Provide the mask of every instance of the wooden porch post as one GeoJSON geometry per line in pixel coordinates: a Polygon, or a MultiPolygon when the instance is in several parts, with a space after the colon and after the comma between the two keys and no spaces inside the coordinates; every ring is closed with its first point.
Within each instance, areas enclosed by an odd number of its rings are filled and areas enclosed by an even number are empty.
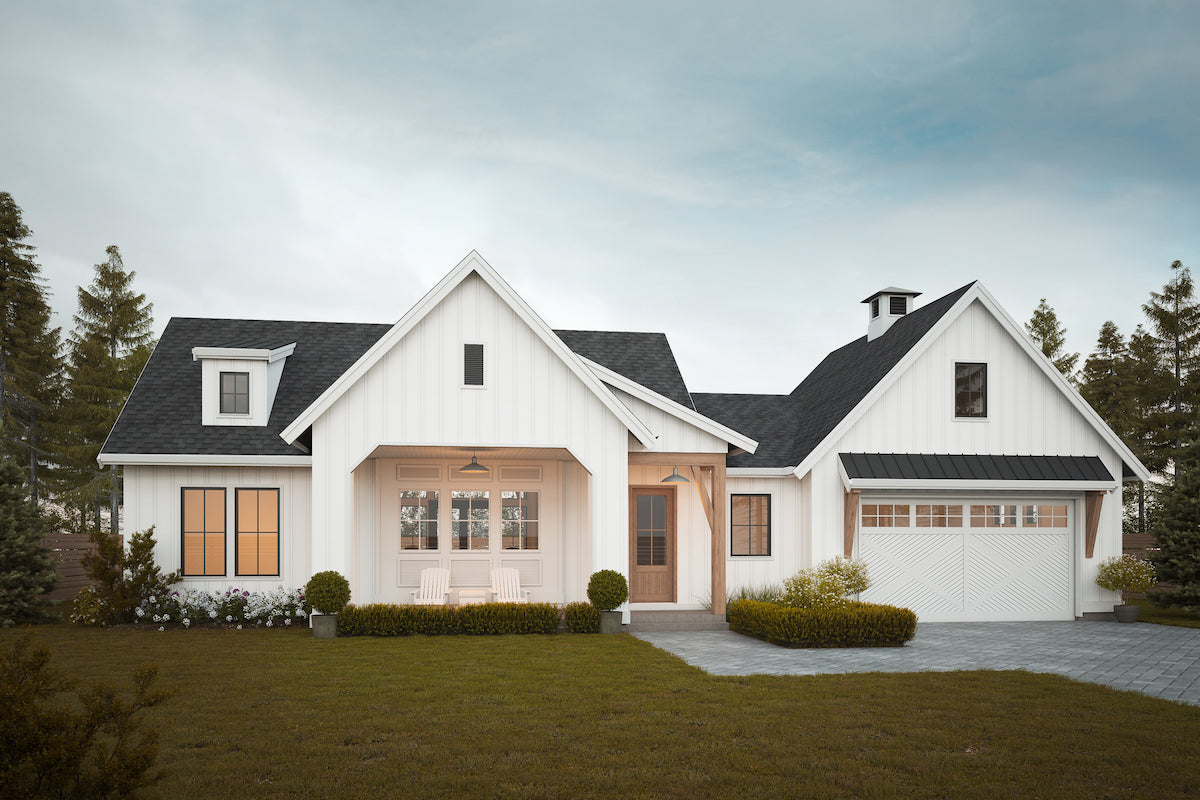
{"type": "Polygon", "coordinates": [[[1085,496],[1085,546],[1086,558],[1092,558],[1094,554],[1094,549],[1097,536],[1101,509],[1106,491],[1086,491],[1085,496]]]}
{"type": "Polygon", "coordinates": [[[858,519],[860,490],[856,489],[845,490],[844,507],[844,554],[846,558],[852,558],[856,528],[858,519]]]}
{"type": "Polygon", "coordinates": [[[714,615],[723,616],[726,612],[726,550],[724,533],[726,528],[726,467],[723,461],[711,467],[713,478],[712,503],[713,512],[711,533],[712,537],[712,606],[714,615]]]}

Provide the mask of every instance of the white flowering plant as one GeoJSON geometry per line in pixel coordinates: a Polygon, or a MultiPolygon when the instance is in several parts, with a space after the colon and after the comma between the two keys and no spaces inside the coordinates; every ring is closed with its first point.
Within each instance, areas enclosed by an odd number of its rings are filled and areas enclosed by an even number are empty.
{"type": "Polygon", "coordinates": [[[837,557],[815,567],[801,570],[784,581],[784,588],[781,605],[794,608],[836,608],[846,605],[851,596],[865,591],[871,584],[865,563],[860,560],[837,557]]]}
{"type": "Polygon", "coordinates": [[[231,587],[224,590],[206,591],[187,589],[176,590],[150,597],[134,610],[135,623],[146,623],[180,625],[185,628],[196,626],[235,626],[239,630],[245,625],[272,627],[291,627],[295,622],[306,620],[311,610],[302,589],[287,590],[282,587],[264,592],[255,592],[231,587]]]}

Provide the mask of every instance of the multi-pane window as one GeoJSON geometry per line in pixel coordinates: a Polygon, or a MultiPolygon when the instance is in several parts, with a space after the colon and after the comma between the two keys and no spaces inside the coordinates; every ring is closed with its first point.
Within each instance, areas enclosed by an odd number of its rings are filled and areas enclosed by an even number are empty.
{"type": "Polygon", "coordinates": [[[994,528],[1017,527],[1017,505],[972,505],[970,509],[971,513],[971,527],[985,527],[994,528]]]}
{"type": "Polygon", "coordinates": [[[861,512],[862,520],[862,527],[866,528],[873,527],[909,527],[911,506],[906,504],[863,504],[861,512]]]}
{"type": "Polygon", "coordinates": [[[186,576],[216,576],[225,575],[225,489],[183,488],[182,493],[182,574],[186,576]]]}
{"type": "Polygon", "coordinates": [[[400,492],[400,550],[438,550],[438,492],[431,490],[405,490],[400,492]]]}
{"type": "Polygon", "coordinates": [[[771,555],[770,495],[731,495],[731,547],[730,554],[734,556],[767,556],[771,555]]]}
{"type": "Polygon", "coordinates": [[[1067,505],[1024,505],[1022,514],[1023,518],[1023,527],[1056,528],[1067,528],[1067,505]]]}
{"type": "Polygon", "coordinates": [[[249,372],[220,372],[220,414],[249,414],[249,372]]]}
{"type": "Polygon", "coordinates": [[[528,491],[502,491],[501,523],[502,527],[502,547],[506,550],[534,550],[538,548],[538,492],[528,491]]]}
{"type": "Polygon", "coordinates": [[[950,527],[962,527],[963,521],[963,505],[917,505],[915,513],[915,527],[933,527],[937,528],[950,527]]]}
{"type": "Polygon", "coordinates": [[[456,491],[451,492],[451,550],[487,550],[489,546],[489,491],[456,491]]]}
{"type": "Polygon", "coordinates": [[[955,363],[955,416],[969,418],[987,418],[987,365],[983,363],[955,363]]]}
{"type": "Polygon", "coordinates": [[[662,566],[667,564],[667,497],[665,493],[637,493],[636,498],[636,563],[640,566],[662,566]]]}
{"type": "Polygon", "coordinates": [[[279,576],[279,489],[235,489],[236,523],[236,560],[235,575],[279,576]]]}

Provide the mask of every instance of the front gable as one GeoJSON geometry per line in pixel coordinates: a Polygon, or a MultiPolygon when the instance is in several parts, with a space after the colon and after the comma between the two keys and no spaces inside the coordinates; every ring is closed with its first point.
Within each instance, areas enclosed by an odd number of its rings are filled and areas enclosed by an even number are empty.
{"type": "Polygon", "coordinates": [[[434,446],[519,447],[569,447],[578,457],[598,416],[616,419],[642,447],[652,447],[654,436],[477,254],[472,253],[281,434],[285,440],[295,441],[306,429],[330,422],[342,426],[354,459],[366,458],[379,445],[406,443],[434,446]]]}

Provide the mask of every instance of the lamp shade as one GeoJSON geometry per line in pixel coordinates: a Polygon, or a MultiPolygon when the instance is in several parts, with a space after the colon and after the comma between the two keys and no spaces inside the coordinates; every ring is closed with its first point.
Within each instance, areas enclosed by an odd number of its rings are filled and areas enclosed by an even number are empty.
{"type": "Polygon", "coordinates": [[[673,474],[661,480],[662,483],[690,483],[689,479],[679,474],[677,466],[673,470],[673,474]]]}

